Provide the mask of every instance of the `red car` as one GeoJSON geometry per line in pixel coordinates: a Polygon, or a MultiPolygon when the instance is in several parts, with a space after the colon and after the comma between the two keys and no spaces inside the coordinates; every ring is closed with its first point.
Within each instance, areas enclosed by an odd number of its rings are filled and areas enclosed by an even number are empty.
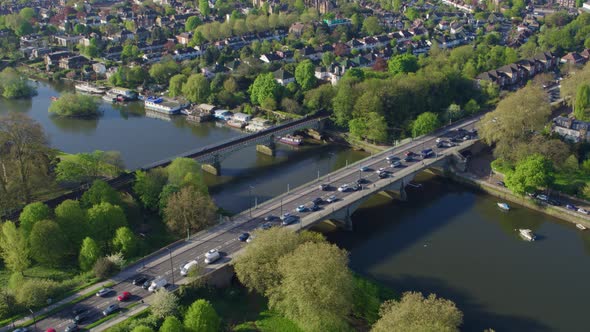
{"type": "Polygon", "coordinates": [[[124,292],[120,295],[119,295],[117,299],[119,300],[117,301],[126,301],[131,298],[131,293],[126,291],[124,292]]]}
{"type": "Polygon", "coordinates": [[[45,331],[48,332],[56,332],[56,330],[52,328],[49,328],[45,331]]]}

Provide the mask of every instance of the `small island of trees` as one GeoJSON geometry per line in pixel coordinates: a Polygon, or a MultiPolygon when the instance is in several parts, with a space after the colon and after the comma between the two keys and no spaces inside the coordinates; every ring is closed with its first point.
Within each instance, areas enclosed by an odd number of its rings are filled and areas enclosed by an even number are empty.
{"type": "Polygon", "coordinates": [[[99,113],[99,105],[95,98],[95,97],[84,95],[69,93],[64,93],[56,100],[52,102],[48,110],[49,112],[59,116],[68,117],[96,117],[99,113]]]}
{"type": "Polygon", "coordinates": [[[9,67],[0,72],[0,95],[5,98],[10,99],[27,98],[36,95],[37,92],[35,87],[31,86],[26,79],[21,76],[17,71],[9,67]]]}

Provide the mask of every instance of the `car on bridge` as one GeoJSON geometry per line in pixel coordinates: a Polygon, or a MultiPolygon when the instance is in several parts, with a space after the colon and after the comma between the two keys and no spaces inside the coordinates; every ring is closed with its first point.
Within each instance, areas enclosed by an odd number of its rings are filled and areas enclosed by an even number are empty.
{"type": "Polygon", "coordinates": [[[378,173],[378,177],[382,179],[389,177],[389,172],[385,171],[380,172],[378,173]]]}
{"type": "Polygon", "coordinates": [[[399,157],[393,155],[389,155],[391,156],[386,157],[386,161],[391,162],[389,163],[396,161],[400,159],[399,157]]]}
{"type": "Polygon", "coordinates": [[[337,201],[338,201],[338,198],[334,195],[329,196],[325,201],[329,204],[337,201]]]}
{"type": "Polygon", "coordinates": [[[314,212],[319,210],[322,208],[318,205],[314,204],[312,204],[310,208],[310,210],[314,212]]]}
{"type": "Polygon", "coordinates": [[[309,208],[304,205],[299,205],[296,209],[296,211],[301,213],[304,212],[308,212],[309,210],[309,208]]]}
{"type": "Polygon", "coordinates": [[[318,198],[314,198],[312,201],[313,204],[316,205],[322,204],[325,201],[320,197],[316,197],[318,198]]]}
{"type": "Polygon", "coordinates": [[[79,331],[79,328],[77,323],[73,322],[69,324],[68,324],[64,331],[65,332],[74,332],[79,331]]]}
{"type": "Polygon", "coordinates": [[[421,151],[421,154],[422,158],[428,158],[433,156],[434,154],[433,150],[431,149],[425,149],[421,151]]]}
{"type": "Polygon", "coordinates": [[[392,167],[401,167],[402,165],[402,164],[398,159],[397,161],[393,161],[391,164],[392,167]]]}
{"type": "Polygon", "coordinates": [[[204,262],[207,264],[211,264],[220,259],[222,257],[217,249],[211,249],[205,254],[205,258],[204,262]]]}
{"type": "Polygon", "coordinates": [[[267,222],[263,223],[263,224],[258,227],[263,230],[267,230],[273,227],[273,223],[269,222],[267,222]]]}
{"type": "Polygon", "coordinates": [[[338,191],[343,192],[347,192],[353,189],[347,184],[344,184],[342,185],[338,188],[338,191]]]}
{"type": "Polygon", "coordinates": [[[362,172],[366,172],[372,170],[367,166],[361,166],[359,170],[362,172]]]}
{"type": "Polygon", "coordinates": [[[300,218],[294,215],[290,215],[282,220],[282,225],[285,226],[289,225],[296,222],[296,221],[300,218]]]}
{"type": "Polygon", "coordinates": [[[269,215],[265,217],[264,220],[265,221],[273,221],[279,218],[274,215],[269,215]]]}
{"type": "Polygon", "coordinates": [[[241,234],[238,238],[238,240],[242,242],[246,242],[248,239],[249,237],[250,239],[250,234],[248,233],[245,233],[241,234]]]}

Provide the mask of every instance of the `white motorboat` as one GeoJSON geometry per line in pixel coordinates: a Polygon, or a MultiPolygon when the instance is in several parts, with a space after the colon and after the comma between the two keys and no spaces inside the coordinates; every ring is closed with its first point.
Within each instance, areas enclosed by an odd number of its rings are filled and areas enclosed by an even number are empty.
{"type": "Polygon", "coordinates": [[[510,209],[509,205],[506,203],[502,202],[498,202],[497,205],[499,208],[505,211],[509,211],[510,209]]]}
{"type": "Polygon", "coordinates": [[[518,231],[520,236],[524,239],[528,241],[535,241],[536,237],[534,233],[529,229],[519,229],[518,231]]]}
{"type": "Polygon", "coordinates": [[[576,224],[576,227],[581,230],[586,230],[587,228],[587,227],[581,224],[576,224]]]}

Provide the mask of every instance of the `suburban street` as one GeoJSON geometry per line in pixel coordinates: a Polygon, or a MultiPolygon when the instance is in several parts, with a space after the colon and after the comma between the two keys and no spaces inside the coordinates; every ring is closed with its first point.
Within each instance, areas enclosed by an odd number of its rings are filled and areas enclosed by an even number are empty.
{"type": "MultiPolygon", "coordinates": [[[[210,271],[230,261],[232,256],[248,243],[237,240],[239,235],[246,232],[251,233],[263,223],[266,216],[272,215],[277,217],[287,212],[302,217],[324,212],[330,204],[322,203],[320,211],[297,213],[296,208],[301,205],[310,206],[313,199],[320,197],[324,200],[333,194],[342,203],[346,203],[347,196],[356,192],[341,192],[336,189],[343,184],[353,184],[361,177],[365,180],[364,187],[376,182],[389,180],[379,178],[375,171],[382,167],[387,169],[390,178],[395,178],[395,174],[410,166],[421,162],[421,157],[417,157],[411,162],[403,162],[406,152],[411,151],[418,154],[424,149],[432,148],[435,154],[443,153],[445,148],[436,148],[436,139],[444,135],[448,138],[458,135],[457,129],[472,130],[480,117],[469,119],[440,130],[433,134],[390,149],[333,172],[307,184],[301,186],[261,204],[205,231],[193,235],[191,239],[173,247],[170,251],[164,250],[128,268],[112,279],[118,284],[112,287],[114,291],[104,297],[93,296],[75,305],[76,309],[81,308],[90,309],[91,315],[80,324],[81,328],[101,318],[103,310],[109,305],[117,302],[117,296],[126,291],[132,294],[131,300],[120,303],[121,307],[128,306],[150,295],[148,291],[130,282],[140,274],[150,278],[163,277],[171,284],[176,284],[183,279],[179,272],[180,268],[187,262],[195,259],[204,266],[205,252],[215,248],[222,254],[222,258],[213,264],[205,266],[210,271]],[[403,165],[397,168],[390,165],[384,158],[392,155],[399,157],[403,165]],[[330,185],[330,189],[325,191],[319,190],[319,183],[330,185]],[[360,166],[368,167],[367,171],[360,171],[360,166]]],[[[50,327],[63,332],[73,317],[71,306],[39,322],[28,328],[33,331],[44,331],[50,327]]],[[[301,227],[299,221],[288,226],[296,230],[301,227]]],[[[279,225],[281,220],[275,219],[274,224],[279,225]]]]}

